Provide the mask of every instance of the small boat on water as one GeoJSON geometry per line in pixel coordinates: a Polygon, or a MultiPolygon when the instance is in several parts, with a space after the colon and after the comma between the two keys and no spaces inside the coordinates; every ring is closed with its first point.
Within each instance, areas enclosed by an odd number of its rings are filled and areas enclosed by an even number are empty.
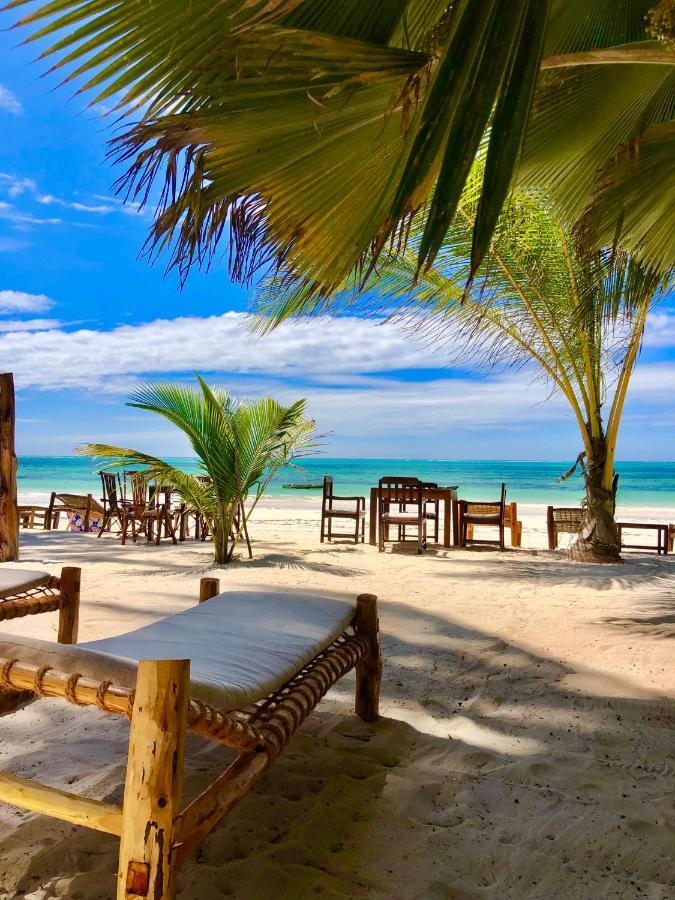
{"type": "Polygon", "coordinates": [[[281,488],[285,489],[310,490],[323,489],[323,482],[297,482],[295,483],[291,483],[283,484],[281,488]]]}

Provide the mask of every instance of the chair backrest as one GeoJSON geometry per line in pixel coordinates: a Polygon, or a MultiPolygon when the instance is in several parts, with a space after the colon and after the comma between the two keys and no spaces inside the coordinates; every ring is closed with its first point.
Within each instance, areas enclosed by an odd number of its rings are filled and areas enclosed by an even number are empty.
{"type": "Polygon", "coordinates": [[[393,504],[405,504],[406,508],[410,506],[417,506],[421,512],[423,501],[423,493],[424,485],[419,479],[411,477],[397,477],[391,476],[379,479],[379,486],[380,508],[393,504]]]}
{"type": "MultiPolygon", "coordinates": [[[[66,493],[55,494],[54,498],[59,501],[67,511],[77,511],[86,510],[88,505],[91,512],[102,513],[103,511],[99,504],[93,499],[91,495],[82,495],[66,493]]],[[[59,509],[58,505],[55,509],[59,509]]]]}
{"type": "Polygon", "coordinates": [[[129,483],[133,507],[139,510],[144,510],[148,505],[149,479],[144,471],[133,470],[129,470],[124,472],[125,499],[129,499],[127,496],[127,479],[129,483]]]}
{"type": "Polygon", "coordinates": [[[561,508],[549,507],[550,512],[549,514],[551,523],[557,532],[578,533],[582,528],[584,524],[585,514],[583,508],[561,508]]]}
{"type": "Polygon", "coordinates": [[[322,508],[326,509],[332,507],[333,489],[333,477],[329,475],[325,475],[323,479],[322,504],[322,508]]]}
{"type": "Polygon", "coordinates": [[[110,510],[118,510],[121,493],[121,482],[118,474],[113,472],[99,471],[102,482],[103,500],[104,504],[107,503],[110,510]]]}
{"type": "Polygon", "coordinates": [[[506,484],[502,482],[500,501],[495,501],[483,502],[463,501],[464,506],[466,511],[469,515],[498,516],[504,517],[506,504],[506,484]]]}

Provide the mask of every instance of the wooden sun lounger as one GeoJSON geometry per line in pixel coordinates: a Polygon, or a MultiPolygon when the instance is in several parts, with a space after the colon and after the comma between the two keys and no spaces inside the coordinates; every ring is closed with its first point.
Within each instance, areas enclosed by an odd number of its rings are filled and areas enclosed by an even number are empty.
{"type": "Polygon", "coordinates": [[[96,706],[102,711],[130,717],[131,723],[123,806],[82,797],[6,773],[0,773],[0,798],[7,803],[120,836],[117,900],[144,897],[167,900],[175,895],[175,868],[201,843],[275,759],[331,686],[356,667],[356,713],[367,722],[377,719],[381,668],[376,597],[364,594],[354,602],[277,593],[233,592],[220,595],[217,579],[202,579],[198,606],[125,635],[70,647],[7,635],[0,636],[0,685],[12,691],[32,691],[36,697],[59,698],[77,706],[96,706]],[[237,758],[203,793],[181,810],[185,737],[188,730],[238,750],[237,758]]]}

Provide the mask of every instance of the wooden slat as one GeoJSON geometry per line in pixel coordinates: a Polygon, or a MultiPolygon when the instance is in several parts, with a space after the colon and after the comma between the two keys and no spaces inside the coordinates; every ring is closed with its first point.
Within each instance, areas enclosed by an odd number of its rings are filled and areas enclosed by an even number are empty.
{"type": "Polygon", "coordinates": [[[122,807],[80,796],[7,773],[0,773],[0,799],[5,802],[31,811],[45,814],[72,823],[119,836],[122,828],[122,807]]]}
{"type": "Polygon", "coordinates": [[[180,813],[175,822],[177,844],[176,849],[176,862],[180,863],[195,850],[204,839],[217,825],[220,821],[250,789],[254,782],[265,770],[269,762],[268,754],[264,752],[254,753],[245,752],[239,755],[229,768],[201,794],[180,813]]]}

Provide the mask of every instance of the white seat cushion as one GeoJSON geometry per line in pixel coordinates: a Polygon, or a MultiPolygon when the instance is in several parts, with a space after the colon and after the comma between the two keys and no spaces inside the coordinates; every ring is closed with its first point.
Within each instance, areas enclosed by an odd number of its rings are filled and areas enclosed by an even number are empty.
{"type": "Polygon", "coordinates": [[[11,567],[0,565],[0,600],[5,599],[22,592],[46,584],[52,576],[48,573],[43,571],[11,567]]]}
{"type": "Polygon", "coordinates": [[[135,686],[138,660],[147,659],[191,659],[191,696],[224,711],[245,707],[279,688],[344,631],[352,619],[356,602],[284,593],[233,591],[213,598],[197,606],[125,634],[72,646],[7,635],[0,635],[0,656],[40,665],[48,665],[67,674],[77,672],[96,680],[109,680],[128,689],[135,686]]]}

